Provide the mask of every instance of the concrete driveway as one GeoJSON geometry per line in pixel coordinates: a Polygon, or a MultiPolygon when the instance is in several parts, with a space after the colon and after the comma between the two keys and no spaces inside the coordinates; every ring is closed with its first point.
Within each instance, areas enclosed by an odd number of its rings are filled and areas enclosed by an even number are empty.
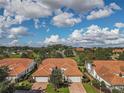
{"type": "Polygon", "coordinates": [[[82,84],[83,83],[72,83],[69,87],[69,89],[70,93],[86,93],[86,91],[82,84]]]}
{"type": "Polygon", "coordinates": [[[38,83],[34,83],[32,87],[32,90],[45,90],[47,88],[47,84],[49,83],[36,82],[38,83]]]}

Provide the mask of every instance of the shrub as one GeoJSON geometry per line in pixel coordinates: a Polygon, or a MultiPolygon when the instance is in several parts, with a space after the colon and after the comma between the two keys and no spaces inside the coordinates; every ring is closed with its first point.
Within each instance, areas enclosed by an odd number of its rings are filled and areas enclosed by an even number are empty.
{"type": "Polygon", "coordinates": [[[112,89],[112,93],[122,93],[120,91],[116,89],[112,89]]]}
{"type": "Polygon", "coordinates": [[[18,90],[30,90],[32,86],[32,85],[33,84],[28,81],[24,81],[17,83],[15,86],[15,88],[18,90]]]}
{"type": "Polygon", "coordinates": [[[93,80],[92,83],[96,88],[99,88],[100,86],[100,82],[96,80],[93,80]]]}
{"type": "Polygon", "coordinates": [[[82,81],[83,83],[87,83],[91,81],[90,80],[86,75],[84,75],[82,81]]]}

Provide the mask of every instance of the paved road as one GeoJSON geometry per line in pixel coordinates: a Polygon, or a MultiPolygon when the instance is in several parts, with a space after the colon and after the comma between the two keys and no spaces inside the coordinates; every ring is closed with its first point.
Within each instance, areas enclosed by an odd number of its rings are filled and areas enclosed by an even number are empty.
{"type": "Polygon", "coordinates": [[[86,93],[86,91],[82,84],[83,83],[72,83],[69,88],[70,93],[86,93]]]}

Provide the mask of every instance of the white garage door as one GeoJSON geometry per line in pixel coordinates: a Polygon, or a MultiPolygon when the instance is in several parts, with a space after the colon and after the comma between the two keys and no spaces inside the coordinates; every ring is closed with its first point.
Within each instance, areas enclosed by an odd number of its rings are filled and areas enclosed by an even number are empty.
{"type": "Polygon", "coordinates": [[[48,82],[48,77],[35,77],[36,82],[48,82]]]}
{"type": "Polygon", "coordinates": [[[81,77],[68,77],[71,81],[72,82],[81,82],[81,77]]]}

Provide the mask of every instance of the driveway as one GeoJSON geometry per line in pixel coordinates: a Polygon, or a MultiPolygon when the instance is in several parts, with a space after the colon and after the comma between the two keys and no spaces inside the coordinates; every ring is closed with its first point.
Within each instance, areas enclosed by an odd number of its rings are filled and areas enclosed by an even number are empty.
{"type": "Polygon", "coordinates": [[[32,90],[45,90],[47,88],[47,84],[49,83],[36,82],[38,83],[34,83],[32,87],[32,90]]]}
{"type": "Polygon", "coordinates": [[[70,93],[86,93],[86,91],[82,84],[83,83],[72,83],[69,87],[69,89],[70,93]]]}

